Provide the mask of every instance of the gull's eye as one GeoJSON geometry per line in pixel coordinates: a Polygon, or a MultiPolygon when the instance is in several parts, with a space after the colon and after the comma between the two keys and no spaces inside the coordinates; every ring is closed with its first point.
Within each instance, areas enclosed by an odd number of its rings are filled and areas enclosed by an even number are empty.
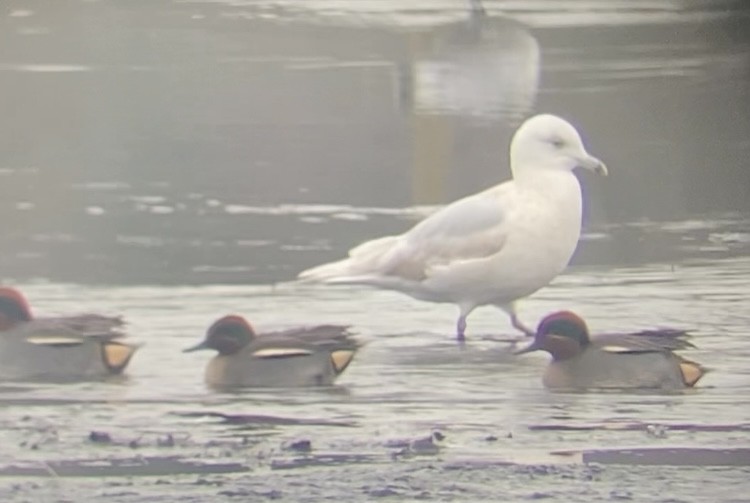
{"type": "Polygon", "coordinates": [[[561,138],[551,138],[551,143],[556,149],[560,149],[564,147],[565,143],[561,138]]]}

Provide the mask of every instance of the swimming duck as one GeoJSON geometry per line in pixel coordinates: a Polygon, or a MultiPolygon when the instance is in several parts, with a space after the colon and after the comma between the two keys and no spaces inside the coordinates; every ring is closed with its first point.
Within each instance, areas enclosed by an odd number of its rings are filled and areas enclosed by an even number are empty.
{"type": "Polygon", "coordinates": [[[62,317],[51,317],[37,318],[33,317],[27,300],[16,288],[0,287],[0,378],[13,379],[45,378],[66,380],[119,374],[125,369],[138,346],[121,342],[124,335],[120,330],[124,323],[121,318],[90,314],[62,317]]]}
{"type": "Polygon", "coordinates": [[[330,385],[350,364],[359,346],[346,326],[328,325],[294,328],[288,330],[257,334],[244,317],[236,315],[227,315],[214,322],[207,331],[205,339],[197,345],[183,350],[187,352],[209,349],[217,350],[218,354],[207,364],[204,381],[211,386],[226,387],[246,386],[259,387],[282,387],[330,385]]]}
{"type": "Polygon", "coordinates": [[[603,162],[588,153],[576,129],[561,117],[545,114],[527,119],[514,134],[510,147],[510,165],[513,179],[449,204],[431,215],[403,234],[368,241],[350,250],[348,258],[302,271],[298,277],[301,281],[331,284],[359,284],[398,291],[424,301],[455,304],[460,308],[455,333],[459,342],[464,341],[467,317],[475,308],[485,305],[496,306],[508,314],[513,326],[529,335],[535,334],[522,323],[516,312],[515,301],[531,294],[545,286],[565,269],[577,245],[581,231],[582,197],[580,183],[572,171],[579,167],[606,175],[607,169],[603,162]]]}
{"type": "Polygon", "coordinates": [[[534,342],[515,353],[520,354],[538,350],[548,351],[553,357],[543,376],[543,383],[548,388],[660,388],[675,389],[692,387],[706,374],[706,369],[699,364],[677,355],[674,351],[694,347],[687,339],[686,331],[671,329],[656,329],[627,334],[618,333],[590,336],[586,323],[577,315],[569,311],[562,311],[548,315],[539,323],[534,342]]]}

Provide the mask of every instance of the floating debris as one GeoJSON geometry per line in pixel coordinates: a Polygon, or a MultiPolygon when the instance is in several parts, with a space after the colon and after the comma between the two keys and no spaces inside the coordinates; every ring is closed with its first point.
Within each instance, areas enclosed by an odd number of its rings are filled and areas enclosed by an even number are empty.
{"type": "Polygon", "coordinates": [[[382,462],[383,458],[367,454],[355,454],[329,453],[327,454],[308,455],[291,459],[273,460],[270,465],[272,469],[276,470],[323,466],[366,464],[382,462]]]}
{"type": "Polygon", "coordinates": [[[162,437],[157,437],[156,444],[159,447],[174,447],[175,445],[175,440],[173,435],[171,434],[167,434],[166,436],[162,437]]]}
{"type": "Polygon", "coordinates": [[[428,436],[415,439],[394,440],[386,442],[386,447],[400,448],[398,451],[392,454],[393,458],[414,456],[421,455],[436,455],[440,450],[439,442],[445,440],[445,435],[439,431],[434,431],[428,436]]]}
{"type": "Polygon", "coordinates": [[[649,423],[633,421],[606,421],[599,423],[565,424],[549,424],[529,425],[528,428],[533,431],[583,431],[604,430],[627,431],[644,431],[653,430],[661,428],[671,431],[712,432],[731,432],[750,431],[750,424],[746,423],[730,424],[702,424],[680,423],[671,424],[665,423],[649,423]]]}
{"type": "Polygon", "coordinates": [[[250,470],[246,465],[234,462],[219,462],[215,463],[182,459],[175,457],[147,457],[139,456],[134,458],[112,459],[105,460],[99,459],[50,461],[45,463],[33,462],[18,462],[0,467],[0,476],[22,477],[27,476],[48,476],[52,475],[60,477],[106,477],[153,476],[160,476],[184,474],[219,474],[245,472],[250,470]]]}
{"type": "Polygon", "coordinates": [[[649,424],[646,428],[646,433],[650,436],[656,438],[667,438],[667,433],[668,427],[665,425],[661,425],[649,424]]]}
{"type": "Polygon", "coordinates": [[[88,440],[93,443],[106,444],[111,444],[112,440],[111,436],[105,432],[95,431],[91,431],[88,436],[88,440]]]}
{"type": "Polygon", "coordinates": [[[312,451],[312,445],[310,440],[306,439],[300,439],[302,440],[293,441],[284,446],[284,449],[298,452],[302,452],[307,453],[312,451]]]}
{"type": "Polygon", "coordinates": [[[128,439],[122,439],[118,440],[108,433],[103,431],[91,431],[88,436],[87,440],[93,443],[105,445],[119,446],[123,446],[135,449],[146,446],[167,447],[174,447],[178,442],[183,443],[190,438],[190,434],[185,434],[181,435],[169,433],[165,435],[157,435],[155,439],[148,437],[144,438],[143,433],[136,437],[128,439]]]}
{"type": "Polygon", "coordinates": [[[691,447],[673,447],[665,448],[654,448],[599,449],[581,451],[562,451],[552,454],[569,455],[581,454],[583,464],[595,463],[602,464],[639,465],[701,466],[750,466],[750,448],[730,448],[722,449],[691,447]]]}
{"type": "Polygon", "coordinates": [[[197,418],[210,417],[221,419],[224,423],[232,425],[245,425],[249,426],[256,425],[260,426],[301,425],[322,426],[353,427],[357,426],[355,422],[320,419],[302,419],[267,415],[245,414],[228,414],[219,412],[208,411],[204,412],[198,412],[176,413],[174,414],[183,417],[193,417],[197,418]]]}

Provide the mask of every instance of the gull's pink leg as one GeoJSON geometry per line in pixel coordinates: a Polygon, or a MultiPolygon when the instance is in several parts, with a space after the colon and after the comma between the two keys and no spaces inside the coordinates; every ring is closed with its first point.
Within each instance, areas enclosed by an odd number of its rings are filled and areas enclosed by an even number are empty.
{"type": "Polygon", "coordinates": [[[534,337],[536,335],[535,331],[530,329],[521,321],[517,315],[514,310],[510,314],[512,326],[517,329],[523,332],[526,336],[530,337],[534,337]]]}

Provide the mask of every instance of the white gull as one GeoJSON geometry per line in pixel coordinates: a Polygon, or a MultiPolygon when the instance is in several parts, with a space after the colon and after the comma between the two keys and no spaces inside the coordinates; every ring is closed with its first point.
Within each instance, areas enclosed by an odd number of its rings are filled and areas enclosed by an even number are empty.
{"type": "Polygon", "coordinates": [[[457,304],[460,310],[457,326],[457,338],[463,342],[467,316],[478,306],[493,305],[509,314],[513,326],[529,335],[534,335],[518,318],[514,303],[545,286],[565,269],[577,245],[581,231],[582,199],[580,183],[572,172],[577,166],[606,175],[608,170],[602,161],[588,154],[576,129],[561,117],[545,114],[527,119],[514,134],[510,147],[510,163],[513,179],[456,201],[440,209],[403,234],[368,241],[350,250],[348,258],[309,269],[299,274],[299,280],[338,284],[361,284],[399,291],[421,300],[457,304]]]}

